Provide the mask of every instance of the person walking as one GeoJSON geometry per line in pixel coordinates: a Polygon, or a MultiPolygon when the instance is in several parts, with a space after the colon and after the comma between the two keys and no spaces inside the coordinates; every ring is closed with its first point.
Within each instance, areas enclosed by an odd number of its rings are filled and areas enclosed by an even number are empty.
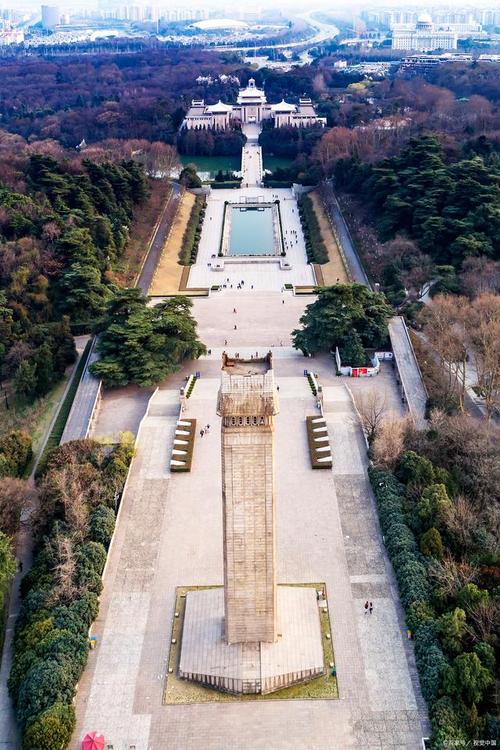
{"type": "Polygon", "coordinates": [[[210,424],[207,424],[206,427],[206,432],[208,433],[210,429],[210,424]]]}
{"type": "Polygon", "coordinates": [[[204,431],[202,428],[200,431],[200,437],[202,438],[204,435],[204,431]]]}
{"type": "Polygon", "coordinates": [[[227,346],[228,344],[227,338],[224,342],[224,345],[227,346]]]}
{"type": "Polygon", "coordinates": [[[237,330],[237,326],[235,323],[234,328],[234,330],[237,330]]]}
{"type": "Polygon", "coordinates": [[[368,600],[367,600],[364,605],[365,615],[368,613],[369,609],[369,604],[368,600]]]}
{"type": "Polygon", "coordinates": [[[233,313],[236,314],[237,312],[236,308],[233,308],[233,313]]]}
{"type": "Polygon", "coordinates": [[[371,601],[369,604],[369,611],[370,615],[372,614],[373,610],[373,604],[371,601]]]}

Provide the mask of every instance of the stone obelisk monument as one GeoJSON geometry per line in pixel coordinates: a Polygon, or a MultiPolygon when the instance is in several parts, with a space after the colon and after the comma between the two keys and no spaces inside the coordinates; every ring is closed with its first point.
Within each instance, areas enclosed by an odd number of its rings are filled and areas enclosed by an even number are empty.
{"type": "Polygon", "coordinates": [[[278,411],[278,403],[270,355],[249,368],[249,363],[239,363],[224,356],[221,385],[218,402],[218,412],[222,418],[222,482],[224,546],[225,638],[228,643],[255,642],[274,642],[277,638],[277,619],[274,484],[274,416],[278,411]]]}
{"type": "Polygon", "coordinates": [[[223,355],[221,381],[218,397],[217,411],[221,419],[224,586],[189,591],[186,596],[179,669],[179,677],[232,693],[269,693],[323,674],[324,662],[316,590],[309,586],[276,586],[274,462],[274,417],[279,411],[272,364],[272,353],[265,357],[247,360],[223,355]]]}

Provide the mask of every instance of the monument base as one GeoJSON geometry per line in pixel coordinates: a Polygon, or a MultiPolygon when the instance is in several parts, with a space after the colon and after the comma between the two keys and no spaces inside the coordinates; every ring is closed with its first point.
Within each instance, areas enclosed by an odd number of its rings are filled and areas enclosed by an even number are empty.
{"type": "Polygon", "coordinates": [[[274,643],[245,643],[227,644],[224,640],[224,587],[187,592],[186,600],[179,667],[179,677],[216,689],[236,694],[267,694],[300,683],[306,682],[325,673],[320,617],[315,588],[296,586],[277,586],[278,640],[274,643]]]}

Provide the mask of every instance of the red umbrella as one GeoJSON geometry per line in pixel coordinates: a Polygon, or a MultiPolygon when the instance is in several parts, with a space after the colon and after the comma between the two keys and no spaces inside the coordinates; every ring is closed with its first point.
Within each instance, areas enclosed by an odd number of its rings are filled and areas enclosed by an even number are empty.
{"type": "Polygon", "coordinates": [[[104,737],[101,733],[95,732],[91,732],[86,735],[82,741],[82,750],[104,750],[105,745],[105,741],[104,737]]]}

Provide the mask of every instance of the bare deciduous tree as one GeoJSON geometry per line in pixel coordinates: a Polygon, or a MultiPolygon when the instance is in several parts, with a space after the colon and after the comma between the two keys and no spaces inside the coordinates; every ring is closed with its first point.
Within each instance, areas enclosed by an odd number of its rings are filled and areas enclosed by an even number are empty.
{"type": "Polygon", "coordinates": [[[388,469],[393,469],[405,447],[405,437],[408,425],[408,420],[388,416],[382,423],[374,438],[372,445],[372,457],[375,465],[388,469]]]}
{"type": "Polygon", "coordinates": [[[36,493],[34,489],[27,481],[10,477],[0,478],[0,530],[7,535],[12,536],[18,531],[21,514],[33,501],[36,493]]]}
{"type": "Polygon", "coordinates": [[[77,587],[75,582],[76,562],[72,539],[68,536],[59,533],[52,542],[54,555],[57,561],[54,570],[56,585],[54,589],[54,596],[55,600],[71,601],[77,595],[77,587]]]}
{"type": "Polygon", "coordinates": [[[447,507],[444,516],[444,524],[447,530],[456,540],[462,550],[466,550],[472,543],[474,532],[478,525],[478,512],[466,497],[459,496],[454,499],[452,504],[447,507]]]}
{"type": "Polygon", "coordinates": [[[472,298],[485,292],[500,290],[500,262],[491,260],[484,256],[472,256],[465,259],[462,266],[463,270],[462,277],[462,282],[465,289],[472,298]]]}
{"type": "Polygon", "coordinates": [[[437,295],[433,300],[431,305],[426,306],[422,311],[420,317],[427,342],[438,359],[447,397],[457,396],[460,410],[464,410],[466,360],[467,356],[465,325],[465,316],[464,312],[468,301],[462,297],[447,295],[437,295]]]}
{"type": "Polygon", "coordinates": [[[356,404],[360,418],[361,424],[367,439],[369,445],[371,446],[380,428],[386,412],[386,403],[385,396],[378,391],[371,390],[361,394],[356,399],[356,404]]]}
{"type": "Polygon", "coordinates": [[[467,631],[474,641],[488,641],[495,632],[497,628],[500,617],[500,608],[497,600],[491,597],[487,599],[482,600],[467,608],[467,616],[473,627],[467,627],[467,631]]]}
{"type": "Polygon", "coordinates": [[[451,555],[447,555],[440,561],[434,562],[429,569],[429,577],[434,587],[440,595],[444,598],[457,595],[460,590],[467,584],[477,580],[478,572],[478,568],[469,563],[457,561],[451,555]]]}
{"type": "Polygon", "coordinates": [[[478,385],[481,391],[489,420],[500,403],[500,296],[490,292],[477,297],[468,307],[465,324],[468,340],[468,347],[475,364],[478,385]]]}

